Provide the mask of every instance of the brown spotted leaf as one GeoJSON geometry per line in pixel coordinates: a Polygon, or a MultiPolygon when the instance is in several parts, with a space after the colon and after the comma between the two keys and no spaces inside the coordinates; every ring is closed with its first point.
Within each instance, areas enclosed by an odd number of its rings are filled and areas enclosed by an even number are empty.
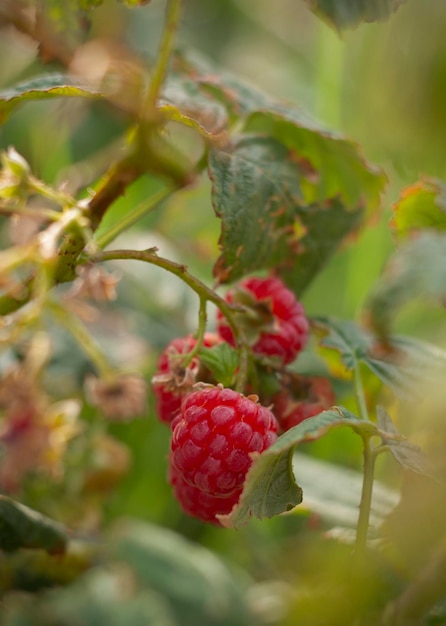
{"type": "Polygon", "coordinates": [[[298,218],[298,210],[303,200],[301,188],[301,175],[297,164],[291,159],[285,146],[272,138],[246,136],[224,149],[211,151],[209,162],[209,171],[213,186],[213,202],[216,213],[222,220],[222,231],[220,239],[221,255],[214,268],[214,274],[220,282],[228,282],[239,278],[248,272],[281,265],[295,253],[299,235],[295,228],[298,218]]]}
{"type": "Polygon", "coordinates": [[[339,30],[356,26],[362,22],[372,22],[381,21],[389,18],[390,16],[405,0],[306,0],[307,3],[314,12],[333,27],[339,30]]]}
{"type": "Polygon", "coordinates": [[[303,188],[308,181],[308,169],[306,163],[298,161],[294,152],[272,137],[250,135],[240,138],[236,143],[221,150],[215,149],[210,153],[209,170],[213,185],[213,202],[216,213],[222,220],[222,230],[220,240],[221,254],[214,268],[214,274],[221,283],[234,281],[253,271],[274,268],[297,294],[301,293],[328,260],[343,238],[361,222],[364,210],[359,206],[352,210],[338,196],[307,202],[303,188]]]}
{"type": "Polygon", "coordinates": [[[409,236],[427,229],[434,229],[438,231],[446,231],[446,186],[444,182],[432,179],[424,179],[403,190],[398,201],[393,205],[393,217],[391,225],[396,235],[401,239],[403,239],[409,236]]]}

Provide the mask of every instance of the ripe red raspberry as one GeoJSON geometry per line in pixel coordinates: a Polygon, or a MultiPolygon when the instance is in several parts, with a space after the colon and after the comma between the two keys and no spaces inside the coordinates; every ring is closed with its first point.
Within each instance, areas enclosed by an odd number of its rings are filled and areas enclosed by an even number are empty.
{"type": "MultiPolygon", "coordinates": [[[[257,330],[252,347],[253,351],[258,354],[278,358],[283,365],[292,362],[304,347],[308,338],[309,325],[302,305],[278,277],[268,278],[248,278],[241,282],[236,289],[229,291],[226,295],[226,301],[245,305],[248,313],[244,321],[247,331],[252,334],[253,330],[257,330]]],[[[219,310],[217,317],[217,329],[223,339],[233,346],[235,342],[232,330],[219,310]]]]}
{"type": "Polygon", "coordinates": [[[254,452],[262,452],[276,440],[278,427],[275,417],[270,410],[258,404],[255,397],[246,397],[230,389],[218,386],[194,391],[183,399],[181,411],[172,424],[171,463],[175,471],[181,474],[186,483],[212,496],[233,496],[242,488],[246,474],[252,462],[250,454],[254,452]]]}
{"type": "Polygon", "coordinates": [[[174,494],[184,512],[205,522],[209,522],[217,525],[221,525],[216,516],[229,514],[241,495],[241,489],[226,497],[216,497],[188,484],[183,478],[181,473],[171,466],[169,474],[169,481],[173,488],[174,494]]]}
{"type": "MultiPolygon", "coordinates": [[[[156,412],[160,420],[165,423],[170,424],[179,411],[183,397],[192,390],[192,386],[199,380],[205,382],[215,382],[210,379],[210,373],[202,367],[198,358],[194,358],[187,368],[183,367],[182,356],[192,351],[198,341],[190,335],[185,337],[177,338],[171,341],[160,355],[157,366],[157,370],[152,379],[152,388],[156,401],[156,412]]],[[[203,345],[208,348],[221,342],[221,338],[216,333],[205,333],[203,345]]]]}
{"type": "Polygon", "coordinates": [[[334,403],[335,397],[329,380],[323,377],[305,377],[296,374],[288,376],[291,382],[288,388],[285,388],[274,397],[273,402],[273,406],[274,414],[279,423],[280,429],[284,432],[297,425],[306,419],[310,418],[331,407],[334,403]]]}

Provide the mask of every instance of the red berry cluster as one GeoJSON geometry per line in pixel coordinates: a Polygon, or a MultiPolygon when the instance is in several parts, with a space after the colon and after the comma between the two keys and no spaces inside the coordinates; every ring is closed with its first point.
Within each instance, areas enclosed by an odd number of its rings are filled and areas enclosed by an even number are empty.
{"type": "MultiPolygon", "coordinates": [[[[179,412],[182,400],[191,390],[196,381],[209,382],[214,382],[210,373],[201,364],[198,358],[194,357],[187,367],[183,366],[184,357],[193,350],[198,340],[190,335],[172,340],[161,354],[158,361],[157,370],[152,379],[152,387],[156,401],[156,412],[161,421],[170,424],[179,412]]],[[[215,333],[206,333],[203,342],[204,347],[212,347],[223,340],[215,333]]]]}
{"type": "MultiPolygon", "coordinates": [[[[286,365],[294,361],[307,342],[309,325],[302,306],[291,291],[276,277],[246,279],[226,295],[227,302],[241,305],[246,312],[237,319],[249,339],[255,367],[272,370],[281,390],[273,396],[259,393],[264,404],[271,404],[274,412],[259,403],[257,395],[243,395],[220,385],[195,355],[189,362],[187,356],[196,346],[197,340],[190,336],[174,339],[161,354],[152,384],[155,397],[157,414],[160,420],[171,425],[172,433],[169,463],[169,481],[176,497],[185,512],[204,521],[219,524],[218,515],[228,514],[239,500],[247,472],[252,462],[252,454],[264,452],[276,439],[278,430],[284,431],[329,406],[332,396],[328,381],[308,382],[300,389],[298,402],[284,373],[286,365]]],[[[204,347],[212,347],[224,341],[235,346],[235,341],[231,328],[222,314],[218,312],[216,333],[206,333],[203,343],[204,347]]],[[[255,389],[255,383],[247,381],[249,389],[255,389]]]]}
{"type": "MultiPolygon", "coordinates": [[[[305,346],[308,338],[309,325],[302,305],[278,277],[264,278],[249,278],[241,282],[237,288],[227,293],[226,298],[228,302],[244,303],[247,294],[255,304],[255,307],[251,307],[251,316],[247,320],[250,325],[258,328],[258,333],[254,340],[252,347],[253,352],[259,355],[276,358],[283,364],[291,363],[305,346]],[[253,319],[253,313],[257,315],[257,319],[253,319]]],[[[223,315],[219,311],[217,321],[219,335],[229,343],[234,345],[234,337],[231,329],[223,315]]]]}
{"type": "Polygon", "coordinates": [[[303,421],[331,407],[335,401],[335,397],[329,380],[322,377],[307,377],[296,374],[288,374],[283,378],[281,391],[273,397],[273,403],[274,413],[279,423],[280,430],[284,432],[297,425],[303,421]]]}
{"type": "Polygon", "coordinates": [[[196,516],[199,511],[201,519],[217,523],[216,515],[228,513],[239,498],[246,474],[252,462],[251,453],[262,452],[276,440],[278,427],[276,419],[270,410],[258,404],[256,397],[246,397],[230,389],[217,386],[194,391],[184,399],[180,413],[172,424],[172,433],[170,463],[170,479],[177,497],[186,510],[193,511],[196,516]]]}

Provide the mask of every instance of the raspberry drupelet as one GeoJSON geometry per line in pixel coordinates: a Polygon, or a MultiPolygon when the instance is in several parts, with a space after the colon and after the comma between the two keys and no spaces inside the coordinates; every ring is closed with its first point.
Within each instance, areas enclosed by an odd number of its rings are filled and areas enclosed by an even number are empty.
{"type": "Polygon", "coordinates": [[[172,423],[172,434],[170,459],[171,471],[171,480],[178,498],[188,512],[200,517],[198,504],[200,493],[207,497],[206,501],[212,509],[215,504],[215,514],[228,512],[238,500],[247,472],[252,462],[251,453],[261,453],[277,440],[278,423],[270,410],[258,404],[256,396],[246,397],[228,388],[217,386],[196,390],[184,398],[180,413],[172,423]]]}

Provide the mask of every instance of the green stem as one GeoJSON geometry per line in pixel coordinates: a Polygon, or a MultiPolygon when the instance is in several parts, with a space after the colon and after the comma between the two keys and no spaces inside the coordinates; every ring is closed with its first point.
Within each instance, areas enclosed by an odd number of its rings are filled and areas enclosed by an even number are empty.
{"type": "MultiPolygon", "coordinates": [[[[241,349],[240,367],[237,379],[237,389],[242,391],[246,381],[249,362],[249,351],[244,334],[235,322],[235,314],[244,310],[240,307],[229,303],[193,275],[189,273],[186,267],[167,259],[157,256],[157,248],[142,251],[128,250],[118,250],[106,251],[98,254],[90,260],[100,262],[112,260],[123,260],[127,259],[140,260],[160,267],[175,275],[191,288],[200,297],[200,316],[199,333],[204,332],[206,321],[204,303],[209,301],[216,305],[228,321],[237,344],[241,349]]],[[[192,358],[196,354],[192,351],[192,358]]]]}
{"type": "Polygon", "coordinates": [[[0,213],[5,214],[19,215],[28,216],[34,218],[38,217],[47,220],[55,221],[59,219],[62,213],[51,209],[41,208],[31,208],[28,206],[9,206],[5,204],[7,203],[0,202],[0,213]]]}
{"type": "Polygon", "coordinates": [[[78,317],[74,315],[64,307],[54,300],[47,300],[48,308],[49,308],[55,316],[60,324],[66,328],[73,336],[84,351],[94,364],[100,376],[106,377],[113,373],[114,369],[108,360],[106,356],[98,344],[78,317]]]}
{"type": "Polygon", "coordinates": [[[126,230],[136,223],[141,218],[154,209],[158,208],[159,204],[169,197],[173,191],[172,188],[164,188],[141,204],[132,212],[125,216],[111,227],[111,228],[98,238],[96,242],[99,249],[103,249],[117,237],[122,232],[126,230]]]}
{"type": "Polygon", "coordinates": [[[360,371],[360,366],[358,362],[356,362],[353,370],[354,378],[354,384],[355,396],[358,409],[359,415],[364,421],[369,419],[367,407],[365,399],[365,394],[360,371]]]}
{"type": "Polygon", "coordinates": [[[155,68],[149,87],[145,103],[145,109],[143,112],[149,111],[149,115],[156,110],[156,106],[160,91],[167,74],[170,57],[173,47],[175,36],[179,21],[181,4],[181,0],[168,0],[166,11],[166,21],[155,68]]]}
{"type": "Polygon", "coordinates": [[[77,201],[72,197],[70,195],[57,190],[47,185],[42,181],[38,179],[33,176],[29,176],[29,183],[31,187],[34,191],[47,198],[64,208],[72,208],[77,206],[77,201]]]}
{"type": "Polygon", "coordinates": [[[244,337],[238,340],[241,341],[240,359],[239,368],[236,379],[235,390],[240,393],[244,392],[248,374],[249,360],[249,347],[246,342],[244,337]]]}
{"type": "Polygon", "coordinates": [[[373,489],[374,473],[376,455],[369,436],[365,435],[363,437],[363,457],[364,461],[363,468],[363,480],[361,497],[357,527],[354,557],[354,562],[355,570],[358,574],[363,569],[366,550],[373,489]]]}
{"type": "Polygon", "coordinates": [[[200,302],[198,318],[199,320],[198,327],[196,335],[197,340],[196,344],[192,350],[187,355],[183,362],[183,366],[186,367],[190,364],[200,349],[203,343],[204,337],[206,331],[207,321],[207,298],[204,296],[200,296],[200,302]]]}
{"type": "Polygon", "coordinates": [[[98,254],[90,260],[96,262],[100,262],[114,260],[140,260],[155,265],[164,269],[175,275],[188,285],[191,289],[200,296],[213,303],[220,309],[225,317],[227,317],[233,331],[238,335],[238,330],[233,321],[234,313],[242,311],[240,308],[228,303],[200,280],[188,272],[187,267],[162,257],[157,256],[157,249],[154,248],[143,251],[129,250],[116,250],[106,251],[98,254]]]}

